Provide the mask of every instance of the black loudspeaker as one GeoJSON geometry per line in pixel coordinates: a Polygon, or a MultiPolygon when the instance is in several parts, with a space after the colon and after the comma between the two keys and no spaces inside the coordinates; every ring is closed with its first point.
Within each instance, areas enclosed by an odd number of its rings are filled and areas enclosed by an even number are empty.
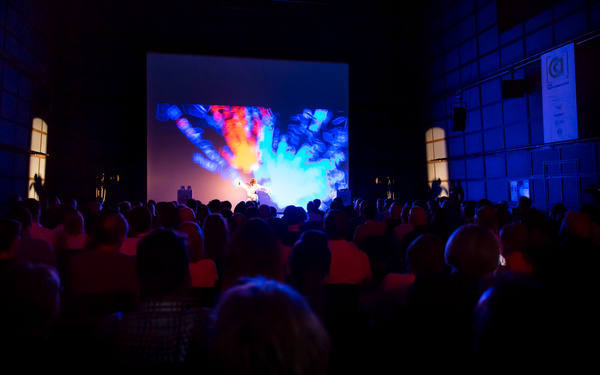
{"type": "Polygon", "coordinates": [[[531,91],[529,81],[525,79],[516,79],[514,80],[506,80],[502,81],[502,98],[506,99],[507,98],[515,98],[524,97],[526,93],[528,93],[531,91]]]}
{"type": "Polygon", "coordinates": [[[455,131],[464,131],[466,127],[467,112],[466,108],[460,107],[454,107],[453,110],[453,119],[452,130],[455,131]]]}

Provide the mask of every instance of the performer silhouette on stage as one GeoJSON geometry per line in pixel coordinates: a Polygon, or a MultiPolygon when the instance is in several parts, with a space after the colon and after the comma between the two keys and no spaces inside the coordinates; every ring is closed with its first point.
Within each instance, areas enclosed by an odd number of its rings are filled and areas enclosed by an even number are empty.
{"type": "Polygon", "coordinates": [[[258,184],[256,178],[252,178],[249,180],[249,184],[238,181],[238,185],[242,186],[246,190],[247,194],[247,200],[257,202],[258,204],[258,196],[257,192],[260,190],[265,192],[270,195],[272,194],[272,190],[259,184],[258,184]]]}

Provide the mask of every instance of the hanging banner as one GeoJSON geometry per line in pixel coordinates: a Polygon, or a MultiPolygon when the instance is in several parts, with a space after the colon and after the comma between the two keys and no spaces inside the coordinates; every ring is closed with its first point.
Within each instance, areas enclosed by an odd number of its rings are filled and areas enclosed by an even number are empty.
{"type": "Polygon", "coordinates": [[[546,143],[578,139],[577,106],[575,72],[575,68],[574,45],[572,43],[541,56],[542,77],[543,118],[544,134],[544,142],[546,143]]]}

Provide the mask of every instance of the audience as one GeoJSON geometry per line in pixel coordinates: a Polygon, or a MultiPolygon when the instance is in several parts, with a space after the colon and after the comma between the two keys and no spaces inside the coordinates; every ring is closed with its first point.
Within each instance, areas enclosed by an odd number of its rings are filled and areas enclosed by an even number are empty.
{"type": "Polygon", "coordinates": [[[312,201],[305,208],[288,205],[279,219],[273,206],[212,200],[207,205],[191,200],[184,206],[174,202],[120,203],[63,201],[55,197],[47,209],[34,199],[15,200],[0,223],[0,289],[3,302],[0,337],[15,360],[31,355],[54,362],[76,358],[88,361],[101,360],[113,364],[193,364],[220,374],[239,373],[329,373],[401,371],[446,371],[449,363],[463,371],[512,370],[521,362],[526,369],[551,368],[558,358],[535,358],[559,355],[564,346],[557,334],[567,334],[571,349],[592,354],[576,335],[587,330],[599,310],[592,300],[600,242],[597,210],[587,206],[576,212],[557,203],[545,214],[523,198],[511,212],[506,201],[494,204],[485,198],[475,202],[442,198],[401,202],[397,199],[356,199],[348,207],[338,198],[330,202],[312,201]],[[193,301],[195,287],[215,289],[214,302],[202,309],[193,301]],[[67,253],[67,262],[57,262],[57,255],[67,253]]]}

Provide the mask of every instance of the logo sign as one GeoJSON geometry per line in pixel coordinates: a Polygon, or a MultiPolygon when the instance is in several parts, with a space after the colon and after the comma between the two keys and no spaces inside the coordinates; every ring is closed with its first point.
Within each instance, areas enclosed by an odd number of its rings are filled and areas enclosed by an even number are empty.
{"type": "Polygon", "coordinates": [[[577,112],[576,84],[575,79],[575,68],[574,45],[570,44],[566,46],[542,55],[542,75],[543,79],[542,86],[543,108],[544,140],[545,143],[576,139],[578,135],[577,112]]]}

